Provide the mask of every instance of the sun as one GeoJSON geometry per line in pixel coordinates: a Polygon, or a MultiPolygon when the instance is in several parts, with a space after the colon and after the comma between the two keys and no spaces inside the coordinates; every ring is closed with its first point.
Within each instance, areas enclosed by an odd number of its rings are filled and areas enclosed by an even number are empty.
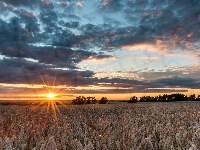
{"type": "Polygon", "coordinates": [[[54,93],[50,93],[46,96],[51,99],[55,97],[55,94],[54,93]]]}

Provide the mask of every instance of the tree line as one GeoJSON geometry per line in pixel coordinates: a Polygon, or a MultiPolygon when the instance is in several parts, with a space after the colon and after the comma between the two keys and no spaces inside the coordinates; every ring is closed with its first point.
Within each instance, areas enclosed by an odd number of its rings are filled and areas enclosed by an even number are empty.
{"type": "MultiPolygon", "coordinates": [[[[196,98],[195,94],[193,94],[189,96],[179,93],[176,93],[172,94],[167,94],[156,96],[143,96],[139,98],[135,96],[133,96],[127,101],[123,101],[129,103],[146,102],[165,102],[182,101],[200,101],[200,96],[199,94],[196,98]]],[[[108,101],[109,100],[105,97],[103,97],[97,102],[97,101],[95,97],[90,97],[78,96],[80,97],[76,97],[73,101],[72,99],[72,104],[76,104],[74,105],[81,104],[93,104],[97,103],[102,104],[106,104],[108,101]]]]}
{"type": "MultiPolygon", "coordinates": [[[[95,97],[90,97],[78,96],[80,97],[76,97],[76,98],[72,100],[72,104],[76,105],[83,104],[93,104],[97,103],[97,101],[95,97]]],[[[108,101],[109,100],[105,97],[103,97],[99,100],[99,104],[106,104],[108,101]]]]}
{"type": "Polygon", "coordinates": [[[181,101],[200,101],[200,96],[199,94],[196,98],[195,94],[193,94],[189,96],[179,93],[175,93],[173,94],[168,94],[170,95],[166,94],[157,96],[143,96],[139,98],[141,99],[139,99],[135,96],[131,97],[129,101],[128,101],[129,103],[134,102],[132,103],[137,102],[166,102],[181,101]]]}

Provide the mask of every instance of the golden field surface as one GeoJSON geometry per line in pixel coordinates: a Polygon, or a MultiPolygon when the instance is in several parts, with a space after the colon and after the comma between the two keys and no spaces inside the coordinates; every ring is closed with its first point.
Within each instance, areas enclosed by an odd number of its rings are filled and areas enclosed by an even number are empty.
{"type": "Polygon", "coordinates": [[[64,106],[60,105],[52,108],[47,106],[32,106],[0,105],[0,150],[81,150],[146,150],[188,149],[193,150],[200,148],[200,103],[196,102],[176,102],[172,103],[147,103],[125,104],[108,104],[102,105],[98,104],[82,105],[78,106],[68,105],[64,106]]]}

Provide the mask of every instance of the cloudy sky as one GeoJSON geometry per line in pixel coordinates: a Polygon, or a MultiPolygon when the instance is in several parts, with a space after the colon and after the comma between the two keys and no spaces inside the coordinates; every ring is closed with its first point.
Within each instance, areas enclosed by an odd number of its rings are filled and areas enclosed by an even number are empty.
{"type": "Polygon", "coordinates": [[[57,98],[66,99],[71,99],[76,95],[106,96],[110,99],[128,99],[131,95],[136,95],[140,96],[144,95],[175,92],[184,92],[188,94],[197,93],[200,91],[200,63],[199,59],[200,55],[200,2],[196,0],[103,0],[25,0],[0,0],[0,65],[1,69],[0,74],[0,95],[1,99],[12,98],[30,98],[41,97],[50,90],[58,94],[57,98]]]}

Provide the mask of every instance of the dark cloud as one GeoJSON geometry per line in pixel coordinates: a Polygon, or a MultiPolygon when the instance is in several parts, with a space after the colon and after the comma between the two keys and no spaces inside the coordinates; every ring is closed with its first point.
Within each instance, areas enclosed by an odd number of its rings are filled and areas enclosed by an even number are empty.
{"type": "Polygon", "coordinates": [[[28,0],[1,0],[8,4],[15,6],[31,6],[35,5],[41,1],[39,0],[30,1],[28,0]]]}
{"type": "Polygon", "coordinates": [[[49,65],[38,63],[23,59],[16,59],[18,58],[13,59],[7,58],[5,58],[0,61],[0,65],[2,69],[0,75],[1,79],[0,80],[1,83],[11,83],[15,84],[19,83],[32,84],[42,84],[43,82],[41,78],[41,77],[45,80],[46,84],[48,79],[50,81],[48,82],[53,82],[55,75],[58,81],[55,85],[64,85],[75,78],[80,77],[85,79],[86,80],[85,78],[91,77],[95,74],[93,72],[88,70],[84,71],[73,70],[71,69],[67,70],[59,69],[55,69],[55,67],[51,65],[49,65]]]}
{"type": "Polygon", "coordinates": [[[191,0],[191,3],[193,7],[194,7],[198,6],[200,2],[197,0],[191,0]]]}
{"type": "MultiPolygon", "coordinates": [[[[194,47],[196,41],[198,43],[199,29],[200,30],[198,12],[199,14],[199,3],[196,1],[162,1],[162,2],[154,0],[154,1],[141,0],[135,1],[127,1],[125,4],[119,1],[115,2],[109,0],[107,1],[101,1],[101,7],[110,11],[115,10],[121,10],[121,14],[124,15],[127,22],[133,25],[128,27],[121,27],[115,28],[111,27],[107,29],[102,25],[97,26],[97,25],[88,24],[81,27],[80,29],[83,33],[84,40],[88,40],[87,36],[94,37],[92,43],[98,46],[103,45],[103,47],[113,47],[118,48],[122,46],[138,44],[147,43],[157,45],[156,41],[159,40],[162,42],[158,48],[172,50],[177,48],[181,48],[182,50],[186,50],[192,47],[194,50],[200,47],[194,47]],[[194,7],[194,3],[197,5],[194,7]],[[187,22],[190,21],[190,23],[187,22]]],[[[107,19],[106,23],[109,22],[113,19],[107,19]]],[[[107,14],[106,10],[103,14],[107,14]]]]}
{"type": "Polygon", "coordinates": [[[55,12],[54,7],[55,6],[51,5],[53,7],[49,7],[45,8],[45,7],[41,10],[40,15],[40,20],[42,21],[43,25],[50,27],[52,27],[56,26],[56,24],[58,17],[56,11],[55,12]]]}
{"type": "Polygon", "coordinates": [[[165,86],[173,87],[188,88],[200,88],[200,81],[199,79],[195,79],[187,77],[188,78],[178,77],[174,77],[172,78],[163,78],[155,80],[154,82],[163,84],[165,86]]]}
{"type": "MultiPolygon", "coordinates": [[[[181,90],[176,90],[176,88],[200,88],[199,85],[200,79],[174,77],[172,78],[163,78],[155,80],[143,81],[126,79],[116,78],[97,78],[93,77],[94,72],[88,70],[84,71],[73,69],[66,70],[60,69],[56,69],[53,65],[41,64],[27,60],[23,59],[16,59],[5,58],[0,61],[0,66],[2,69],[0,75],[0,83],[9,83],[16,84],[20,83],[31,84],[43,84],[42,78],[47,85],[52,85],[55,77],[56,77],[56,81],[55,85],[78,86],[98,86],[106,88],[99,91],[94,91],[94,93],[100,93],[103,91],[106,93],[111,93],[116,92],[120,93],[141,92],[176,92],[181,90]],[[162,88],[175,88],[170,91],[162,88]],[[105,87],[110,87],[111,89],[109,90],[105,87]],[[161,88],[159,89],[152,89],[150,88],[161,88]]],[[[89,92],[83,90],[83,94],[89,92]]]]}
{"type": "Polygon", "coordinates": [[[65,16],[70,19],[76,20],[80,20],[81,18],[78,16],[74,14],[63,14],[61,15],[65,16]]]}
{"type": "MultiPolygon", "coordinates": [[[[162,40],[163,45],[161,46],[171,49],[179,48],[183,49],[187,49],[186,43],[188,42],[190,43],[192,38],[196,35],[194,34],[199,35],[199,32],[195,32],[197,31],[199,27],[197,27],[199,20],[195,19],[189,23],[187,22],[198,12],[197,5],[196,7],[192,7],[192,1],[177,1],[177,3],[169,2],[161,1],[163,2],[157,1],[152,1],[150,4],[145,1],[139,4],[138,3],[138,7],[134,7],[135,9],[128,8],[124,10],[126,18],[131,22],[135,23],[135,19],[139,21],[139,27],[136,33],[137,37],[141,37],[141,41],[139,41],[139,43],[144,42],[154,43],[153,41],[149,41],[149,39],[158,39],[162,40]],[[173,39],[174,43],[170,45],[171,41],[169,40],[173,39]],[[141,9],[142,8],[147,8],[143,11],[140,11],[141,9]],[[187,36],[191,33],[193,33],[193,36],[187,36]],[[139,19],[135,16],[140,16],[140,19],[139,19]],[[155,7],[150,7],[153,6],[155,7]]],[[[130,6],[131,8],[133,5],[137,5],[137,3],[131,3],[130,6]]],[[[192,42],[196,42],[193,38],[192,42]]]]}
{"type": "MultiPolygon", "coordinates": [[[[32,13],[28,13],[25,11],[19,11],[18,14],[20,18],[16,17],[10,19],[10,22],[6,22],[0,19],[0,36],[1,34],[0,43],[0,53],[5,56],[12,57],[31,58],[38,61],[39,63],[52,64],[57,68],[63,67],[73,69],[77,68],[76,64],[82,61],[90,58],[101,59],[107,58],[111,58],[112,56],[99,54],[95,52],[91,52],[83,50],[73,50],[69,47],[73,47],[73,45],[80,43],[80,37],[75,36],[71,31],[67,30],[61,33],[57,30],[53,31],[53,27],[45,26],[45,30],[48,27],[52,30],[47,33],[39,33],[39,25],[36,23],[30,23],[36,21],[36,19],[32,13]],[[40,43],[49,44],[49,46],[41,46],[40,43]],[[22,21],[26,23],[24,28],[21,24],[22,21]]],[[[56,21],[56,15],[52,15],[56,21]]],[[[51,22],[54,19],[46,19],[51,22]]],[[[78,24],[76,23],[70,25],[72,26],[78,24]]],[[[56,24],[54,28],[57,28],[56,24]]],[[[80,44],[79,45],[81,48],[80,44]]]]}
{"type": "Polygon", "coordinates": [[[65,26],[69,28],[75,28],[79,27],[79,22],[68,22],[64,24],[66,25],[65,26]]]}
{"type": "Polygon", "coordinates": [[[15,45],[7,47],[2,48],[2,51],[0,48],[0,53],[3,55],[11,57],[31,58],[31,59],[39,61],[37,62],[39,63],[50,64],[54,66],[56,68],[65,67],[63,68],[77,69],[76,64],[84,60],[91,59],[99,59],[97,60],[104,59],[113,58],[113,56],[109,55],[103,55],[92,52],[81,50],[77,50],[75,51],[71,49],[62,47],[52,47],[54,46],[40,47],[24,45],[20,44],[20,51],[15,45]]]}
{"type": "Polygon", "coordinates": [[[126,91],[147,91],[148,88],[176,87],[187,88],[199,88],[199,80],[194,78],[180,77],[169,78],[171,73],[168,72],[161,77],[152,73],[143,74],[149,80],[133,80],[118,78],[94,78],[94,72],[89,70],[82,71],[76,66],[81,62],[92,59],[101,60],[115,58],[107,53],[109,50],[116,50],[128,45],[147,44],[152,44],[158,47],[162,52],[165,48],[169,52],[176,50],[187,51],[188,49],[195,53],[199,50],[200,46],[199,42],[200,30],[200,3],[196,0],[177,0],[173,1],[165,0],[166,1],[154,0],[150,1],[146,0],[125,1],[115,0],[102,0],[93,7],[95,13],[90,16],[88,22],[88,15],[82,12],[85,6],[79,7],[76,5],[77,1],[64,1],[36,0],[32,1],[24,0],[4,0],[0,2],[1,8],[1,12],[5,17],[0,17],[0,53],[4,58],[0,60],[0,67],[4,69],[0,72],[0,82],[5,83],[42,83],[38,71],[44,78],[46,74],[49,79],[53,80],[56,73],[59,84],[69,84],[73,86],[79,86],[99,85],[99,83],[110,83],[102,86],[109,86],[113,88],[127,88],[126,91]],[[156,76],[157,80],[152,77],[147,76],[156,76]],[[118,18],[119,13],[122,18],[118,18]]]}
{"type": "MultiPolygon", "coordinates": [[[[199,25],[198,9],[192,6],[192,2],[188,2],[184,1],[180,3],[175,4],[164,1],[163,2],[153,1],[149,2],[145,0],[143,1],[137,1],[133,2],[129,1],[125,3],[109,1],[101,1],[106,3],[105,7],[108,7],[110,10],[123,7],[122,13],[125,17],[129,23],[134,25],[124,27],[115,26],[114,29],[112,25],[104,24],[98,25],[90,24],[86,24],[81,26],[79,21],[66,21],[58,19],[58,15],[61,15],[52,3],[48,5],[43,6],[40,12],[39,19],[43,24],[42,24],[44,31],[42,35],[36,35],[39,40],[44,40],[46,44],[49,44],[57,46],[75,47],[84,48],[90,48],[94,46],[102,48],[110,47],[119,48],[122,46],[130,45],[139,44],[146,42],[147,43],[157,45],[156,40],[160,40],[160,47],[170,50],[175,48],[188,49],[188,45],[194,49],[198,48],[196,42],[198,42],[199,30],[199,25]],[[70,29],[77,28],[80,34],[74,34],[70,29]],[[185,7],[189,7],[192,9],[190,11],[185,7]],[[187,23],[187,20],[191,20],[190,24],[187,23]],[[134,26],[135,21],[138,25],[135,25],[134,26]],[[70,28],[68,30],[64,27],[70,28]],[[158,8],[160,8],[158,12],[158,8]],[[195,45],[196,47],[192,46],[195,45]]],[[[31,13],[25,11],[20,13],[20,18],[26,22],[26,29],[30,32],[32,31],[33,33],[38,32],[40,25],[32,23],[37,21],[36,20],[31,13]]],[[[114,22],[116,21],[111,18],[107,17],[106,22],[108,23],[112,22],[114,26],[114,22]]],[[[76,18],[77,15],[68,13],[66,17],[76,18]]],[[[70,5],[74,4],[74,2],[71,2],[70,5]]]]}
{"type": "MultiPolygon", "coordinates": [[[[18,28],[19,31],[19,27],[20,28],[26,31],[29,35],[31,38],[32,39],[28,41],[30,42],[34,42],[33,40],[33,36],[35,36],[39,33],[40,27],[40,26],[37,22],[38,20],[35,15],[31,12],[27,11],[23,9],[19,9],[14,11],[19,18],[12,18],[11,21],[12,22],[15,29],[13,32],[17,32],[16,29],[18,28]],[[20,23],[24,23],[25,25],[26,26],[22,28],[20,24],[20,23]],[[18,26],[15,25],[17,24],[18,26]]],[[[21,35],[21,32],[19,32],[16,34],[21,35]]]]}

